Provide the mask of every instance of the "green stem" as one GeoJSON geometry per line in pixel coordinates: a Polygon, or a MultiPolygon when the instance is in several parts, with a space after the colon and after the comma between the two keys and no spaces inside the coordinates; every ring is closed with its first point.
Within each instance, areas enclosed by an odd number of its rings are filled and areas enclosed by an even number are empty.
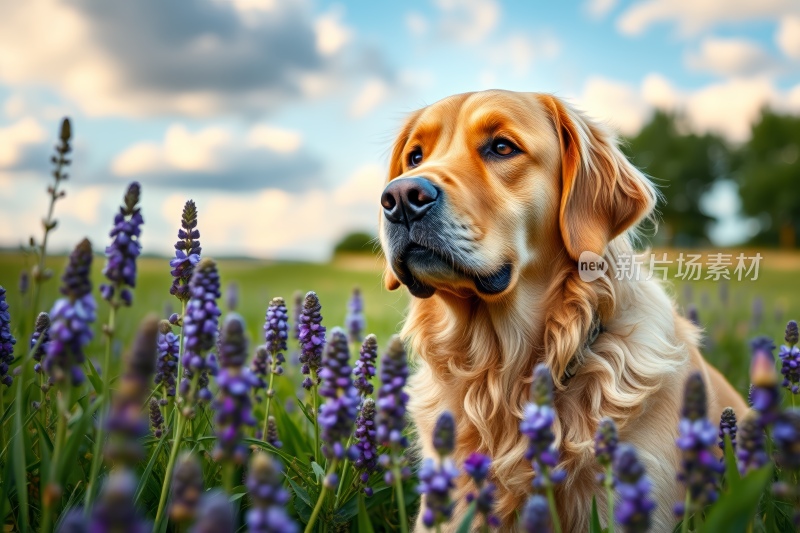
{"type": "Polygon", "coordinates": [[[155,523],[155,528],[159,524],[163,515],[169,491],[175,463],[180,447],[182,435],[185,427],[186,419],[177,409],[175,414],[179,417],[175,437],[166,469],[163,482],[155,523]]]}
{"type": "MultiPolygon", "coordinates": [[[[323,480],[322,488],[305,530],[305,533],[311,533],[321,510],[328,488],[323,480]]],[[[335,459],[331,461],[330,467],[326,473],[329,474],[336,471],[338,461],[335,459]]]]}
{"type": "Polygon", "coordinates": [[[408,533],[408,522],[405,505],[402,483],[400,466],[393,451],[391,455],[392,463],[392,469],[394,480],[395,491],[398,504],[398,510],[401,532],[404,533],[408,533]]]}
{"type": "Polygon", "coordinates": [[[555,533],[561,533],[562,531],[560,521],[556,507],[552,483],[549,482],[549,473],[546,469],[545,474],[548,478],[546,486],[546,493],[548,504],[555,533]]]}
{"type": "Polygon", "coordinates": [[[317,396],[317,384],[316,386],[317,376],[315,370],[311,369],[310,373],[313,385],[311,389],[311,393],[312,407],[314,415],[314,456],[315,462],[319,463],[320,444],[319,441],[318,407],[317,396]]]}
{"type": "Polygon", "coordinates": [[[435,528],[436,533],[441,533],[441,524],[437,522],[435,528]]]}
{"type": "MultiPolygon", "coordinates": [[[[66,435],[66,407],[60,399],[57,401],[58,407],[58,419],[54,449],[51,465],[51,470],[47,487],[57,482],[58,467],[63,446],[66,435]]],[[[44,516],[41,531],[43,533],[50,533],[52,526],[53,502],[51,502],[51,496],[44,494],[44,516]]]]}
{"type": "Polygon", "coordinates": [[[262,439],[266,441],[267,435],[269,414],[270,410],[271,402],[271,397],[270,392],[272,389],[274,374],[270,366],[270,374],[268,387],[266,395],[266,400],[265,413],[264,417],[262,439]]]}
{"type": "MultiPolygon", "coordinates": [[[[184,341],[184,330],[183,325],[181,325],[181,331],[179,338],[178,365],[176,379],[176,393],[181,381],[183,378],[182,364],[184,341]]],[[[183,323],[183,318],[186,313],[187,301],[181,300],[182,304],[181,317],[181,324],[183,323]]]]}
{"type": "MultiPolygon", "coordinates": [[[[84,508],[84,514],[88,516],[91,510],[91,506],[95,496],[98,483],[99,470],[102,463],[103,450],[110,399],[111,361],[117,303],[113,299],[110,303],[109,319],[105,332],[107,337],[104,365],[101,369],[102,373],[102,403],[99,410],[101,414],[94,447],[88,487],[86,493],[84,508]]],[[[115,292],[119,292],[118,287],[115,292]]]]}
{"type": "Polygon", "coordinates": [[[685,500],[684,505],[684,510],[683,519],[681,527],[681,533],[688,533],[689,519],[689,513],[691,501],[690,496],[690,492],[687,487],[685,500]]]}
{"type": "MultiPolygon", "coordinates": [[[[334,505],[334,509],[337,509],[339,504],[341,492],[347,473],[349,465],[349,459],[345,459],[344,465],[337,489],[334,505]]],[[[348,445],[346,449],[349,449],[349,445],[348,445]]]]}
{"type": "MultiPolygon", "coordinates": [[[[6,444],[4,425],[1,418],[0,418],[0,447],[0,451],[5,450],[6,444]]],[[[4,389],[0,388],[0,416],[2,417],[5,412],[4,402],[3,395],[3,390],[4,389]]],[[[1,506],[4,502],[0,502],[1,506]]]]}
{"type": "Polygon", "coordinates": [[[235,469],[234,465],[229,461],[226,460],[224,464],[222,469],[223,485],[225,492],[230,495],[232,491],[234,483],[235,469]]]}
{"type": "Polygon", "coordinates": [[[614,533],[614,505],[615,503],[613,489],[613,475],[612,466],[610,463],[607,467],[606,477],[605,482],[607,494],[607,527],[608,533],[614,533]]]}

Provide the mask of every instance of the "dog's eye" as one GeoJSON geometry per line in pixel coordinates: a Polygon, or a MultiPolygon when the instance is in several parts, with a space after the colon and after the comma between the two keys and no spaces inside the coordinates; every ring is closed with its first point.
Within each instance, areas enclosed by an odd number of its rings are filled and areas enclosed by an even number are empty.
{"type": "Polygon", "coordinates": [[[422,152],[420,148],[416,148],[409,154],[408,159],[408,163],[409,167],[415,167],[422,163],[423,156],[422,152]]]}
{"type": "Polygon", "coordinates": [[[500,138],[494,140],[491,146],[491,150],[495,155],[504,156],[508,156],[513,154],[518,151],[517,147],[512,143],[506,139],[500,138]]]}

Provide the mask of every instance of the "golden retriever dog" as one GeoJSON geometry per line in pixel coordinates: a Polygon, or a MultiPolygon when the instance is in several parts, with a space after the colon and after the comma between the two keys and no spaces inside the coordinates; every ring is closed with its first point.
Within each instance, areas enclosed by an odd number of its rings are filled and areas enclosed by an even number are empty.
{"type": "MultiPolygon", "coordinates": [[[[390,291],[405,285],[413,296],[402,333],[417,363],[411,382],[409,413],[418,431],[418,443],[423,457],[436,457],[430,438],[438,414],[448,409],[457,421],[457,444],[453,459],[460,465],[473,450],[485,453],[493,459],[492,477],[497,486],[497,513],[507,531],[515,530],[516,514],[532,491],[533,469],[523,457],[527,442],[518,430],[536,363],[546,364],[555,382],[556,444],[569,477],[556,490],[556,500],[564,531],[586,531],[595,492],[604,522],[605,492],[597,490],[593,438],[599,420],[606,415],[617,423],[621,439],[636,446],[652,483],[652,495],[657,503],[651,531],[672,531],[674,503],[684,500],[684,489],[676,479],[680,458],[675,444],[684,382],[690,371],[701,371],[709,389],[709,417],[716,422],[726,405],[742,415],[747,406],[721,374],[705,362],[697,347],[701,332],[675,311],[675,305],[657,280],[614,275],[618,257],[632,253],[632,231],[642,219],[652,216],[658,195],[651,182],[620,153],[615,135],[552,95],[494,90],[453,96],[410,114],[392,148],[388,182],[381,199],[380,239],[388,263],[384,281],[390,291]],[[585,250],[601,255],[610,266],[605,275],[589,283],[581,280],[576,262],[585,250]]],[[[455,496],[460,502],[473,487],[463,475],[455,496]]],[[[465,508],[461,502],[448,529],[454,531],[465,508]]]]}

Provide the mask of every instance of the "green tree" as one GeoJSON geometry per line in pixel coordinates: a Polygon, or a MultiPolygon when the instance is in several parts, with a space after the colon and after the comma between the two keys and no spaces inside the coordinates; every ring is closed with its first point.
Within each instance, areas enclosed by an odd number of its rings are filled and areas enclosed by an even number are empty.
{"type": "Polygon", "coordinates": [[[678,246],[696,246],[708,244],[707,229],[714,218],[702,212],[699,202],[714,181],[726,175],[731,152],[722,138],[711,134],[699,135],[683,131],[679,117],[657,110],[652,119],[636,136],[629,138],[623,150],[634,164],[653,179],[663,197],[658,207],[661,215],[656,242],[678,246]]]}
{"type": "Polygon", "coordinates": [[[751,241],[755,244],[795,248],[800,229],[800,163],[797,158],[800,151],[800,117],[777,114],[769,110],[764,110],[759,121],[753,124],[751,138],[741,149],[740,169],[737,175],[743,210],[746,215],[758,217],[760,230],[751,241]]]}
{"type": "Polygon", "coordinates": [[[359,253],[375,253],[377,249],[377,245],[374,237],[369,234],[361,232],[355,232],[347,235],[335,246],[334,251],[336,253],[344,252],[359,253]]]}

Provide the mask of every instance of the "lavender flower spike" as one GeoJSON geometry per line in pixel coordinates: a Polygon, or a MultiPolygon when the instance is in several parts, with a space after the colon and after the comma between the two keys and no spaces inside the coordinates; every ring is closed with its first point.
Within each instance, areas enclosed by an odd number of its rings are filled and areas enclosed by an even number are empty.
{"type": "Polygon", "coordinates": [[[354,375],[356,375],[355,386],[363,397],[372,394],[374,390],[371,380],[375,375],[376,370],[374,365],[377,358],[377,353],[378,347],[377,342],[377,338],[374,334],[370,334],[365,338],[360,351],[360,357],[355,363],[354,375]]]}
{"type": "Polygon", "coordinates": [[[452,454],[455,447],[456,433],[455,421],[452,414],[448,411],[444,411],[438,418],[433,431],[433,445],[441,459],[447,455],[452,454]]]}
{"type": "Polygon", "coordinates": [[[773,427],[772,436],[777,453],[777,462],[782,468],[796,472],[800,467],[800,410],[793,408],[784,411],[779,415],[773,427]]]}
{"type": "Polygon", "coordinates": [[[354,287],[350,301],[348,303],[348,312],[345,318],[345,325],[349,335],[349,341],[352,343],[362,342],[362,332],[367,324],[363,312],[363,300],[359,287],[354,287]]]}
{"type": "Polygon", "coordinates": [[[754,349],[750,368],[751,380],[753,387],[750,395],[753,409],[759,412],[762,426],[766,426],[774,421],[778,413],[780,405],[780,396],[777,383],[774,361],[771,351],[774,346],[768,338],[759,345],[760,338],[752,342],[754,349]]]}
{"type": "Polygon", "coordinates": [[[555,413],[552,407],[553,387],[552,375],[545,365],[539,363],[534,370],[531,391],[531,400],[525,407],[523,419],[520,425],[520,432],[529,439],[529,447],[525,454],[525,458],[532,461],[536,472],[534,480],[534,487],[541,488],[560,483],[565,478],[566,472],[562,470],[555,470],[559,457],[558,451],[554,447],[555,436],[552,430],[552,425],[555,419],[555,413]]]}
{"type": "Polygon", "coordinates": [[[174,475],[172,483],[172,502],[170,508],[170,518],[181,525],[193,520],[197,512],[200,499],[204,491],[204,481],[202,468],[195,457],[185,452],[179,459],[174,471],[174,475]]]}
{"type": "Polygon", "coordinates": [[[270,458],[268,454],[263,452],[257,452],[253,456],[247,478],[247,486],[253,505],[248,511],[245,519],[250,533],[296,533],[299,529],[297,525],[288,515],[285,509],[290,497],[282,485],[283,479],[278,463],[270,458]]]}
{"type": "MultiPolygon", "coordinates": [[[[283,298],[275,297],[269,304],[266,314],[264,327],[265,335],[265,347],[268,354],[266,362],[270,365],[269,370],[271,377],[275,375],[280,375],[284,372],[281,364],[285,362],[285,358],[283,352],[287,350],[287,342],[290,326],[288,320],[288,312],[283,298]]],[[[267,396],[271,398],[274,393],[271,387],[267,392],[267,396]]]]}
{"type": "Polygon", "coordinates": [[[441,464],[437,467],[431,458],[426,458],[418,474],[420,483],[416,491],[425,495],[425,507],[422,520],[426,527],[432,528],[449,520],[455,503],[450,499],[450,491],[455,488],[455,479],[461,474],[450,458],[444,459],[441,464]]]}
{"type": "Polygon", "coordinates": [[[615,517],[625,533],[642,533],[647,531],[650,525],[650,515],[657,505],[649,497],[651,485],[633,447],[627,444],[621,444],[617,450],[614,457],[613,469],[617,483],[616,488],[620,498],[619,503],[616,507],[615,517]]]}
{"type": "Polygon", "coordinates": [[[271,414],[268,418],[266,437],[266,442],[278,449],[282,448],[282,443],[279,438],[276,420],[271,414]]]}
{"type": "Polygon", "coordinates": [[[0,382],[9,387],[13,380],[12,376],[8,373],[9,365],[13,362],[14,358],[13,353],[16,340],[11,333],[10,326],[10,319],[9,306],[6,300],[6,289],[0,286],[0,382]]]}
{"type": "Polygon", "coordinates": [[[549,506],[547,500],[541,495],[535,493],[526,503],[521,514],[520,523],[523,531],[527,533],[550,533],[551,529],[549,523],[549,506]]]}
{"type": "Polygon", "coordinates": [[[499,519],[493,514],[494,502],[494,493],[497,487],[492,483],[484,483],[488,476],[491,465],[491,459],[485,455],[475,452],[468,457],[464,464],[464,468],[466,472],[472,479],[478,489],[477,497],[474,493],[469,493],[466,498],[468,503],[476,502],[476,511],[483,516],[485,522],[487,527],[500,527],[499,519]]]}
{"type": "Polygon", "coordinates": [[[683,416],[679,423],[680,436],[675,442],[682,452],[682,463],[677,479],[685,484],[689,495],[689,506],[685,507],[683,502],[676,504],[675,513],[687,519],[688,515],[716,501],[718,494],[716,488],[718,476],[724,471],[724,467],[713,454],[712,450],[717,441],[717,429],[707,418],[707,399],[705,385],[699,372],[690,374],[685,386],[684,399],[682,412],[683,416]]]}
{"type": "Polygon", "coordinates": [[[727,407],[722,411],[718,435],[719,439],[718,446],[724,453],[725,445],[724,437],[727,435],[730,438],[733,450],[735,453],[737,444],[736,437],[738,428],[737,427],[737,419],[734,411],[731,407],[727,407]]]}
{"type": "Polygon", "coordinates": [[[235,530],[228,496],[224,493],[218,490],[213,490],[204,494],[199,507],[200,510],[199,515],[190,533],[234,533],[235,530]]]}
{"type": "MultiPolygon", "coordinates": [[[[782,384],[783,387],[791,391],[793,395],[800,394],[800,347],[797,346],[798,340],[798,325],[796,321],[792,320],[786,326],[785,340],[787,344],[780,347],[779,356],[781,360],[781,373],[784,377],[782,384]]],[[[792,397],[792,402],[794,406],[794,397],[792,397]]]]}
{"type": "Polygon", "coordinates": [[[69,256],[68,264],[62,277],[63,284],[60,290],[64,296],[56,301],[50,313],[53,322],[50,330],[51,338],[43,368],[55,383],[62,383],[68,378],[74,386],[80,385],[86,379],[81,368],[85,360],[84,348],[93,337],[91,325],[95,320],[96,303],[91,293],[92,287],[90,277],[92,258],[91,242],[84,238],[69,256]]]}
{"type": "Polygon", "coordinates": [[[299,335],[298,339],[301,347],[300,363],[302,363],[302,374],[309,376],[304,380],[302,386],[308,391],[320,382],[318,378],[314,379],[322,361],[322,354],[325,342],[326,327],[321,326],[322,317],[320,313],[321,307],[318,297],[314,291],[306,293],[303,310],[300,315],[299,326],[299,335]]]}
{"type": "Polygon", "coordinates": [[[123,374],[118,393],[114,396],[107,422],[109,437],[104,456],[110,461],[134,463],[144,458],[144,452],[137,440],[148,432],[148,419],[142,416],[141,409],[149,391],[149,382],[155,370],[155,357],[158,326],[158,315],[150,314],[142,321],[137,332],[132,349],[125,357],[123,374]]]}
{"type": "Polygon", "coordinates": [[[371,398],[366,398],[362,404],[361,411],[356,421],[356,428],[354,436],[357,440],[356,446],[358,449],[359,454],[357,459],[354,463],[355,468],[362,472],[359,478],[361,485],[364,485],[363,491],[368,496],[372,496],[372,489],[365,486],[369,479],[370,474],[377,470],[378,462],[376,435],[374,419],[376,414],[375,405],[375,401],[371,398]]]}
{"type": "Polygon", "coordinates": [[[225,298],[226,306],[228,311],[234,311],[238,308],[239,300],[239,295],[240,291],[238,282],[234,281],[229,282],[226,286],[225,293],[225,298]]]}
{"type": "Polygon", "coordinates": [[[93,507],[89,533],[96,533],[116,531],[123,531],[127,533],[150,533],[152,525],[146,523],[138,512],[134,504],[134,494],[137,487],[137,481],[130,471],[124,469],[120,471],[115,471],[108,479],[104,485],[98,501],[93,507]]]}
{"type": "Polygon", "coordinates": [[[214,461],[228,460],[242,465],[246,456],[246,450],[241,443],[243,436],[243,426],[254,426],[256,422],[251,412],[250,392],[251,388],[258,385],[259,381],[245,365],[248,349],[243,318],[235,313],[229,313],[224,322],[221,333],[219,345],[219,360],[222,368],[217,379],[219,393],[212,406],[216,413],[215,417],[217,438],[217,446],[214,451],[214,461]]]}
{"type": "Polygon", "coordinates": [[[193,274],[194,268],[200,261],[201,248],[199,240],[200,234],[196,228],[197,224],[197,211],[194,201],[188,200],[184,206],[181,223],[182,228],[178,232],[179,241],[175,245],[176,257],[170,261],[171,273],[173,277],[173,282],[169,292],[183,302],[188,301],[190,297],[190,290],[188,286],[193,274]]]}
{"type": "Polygon", "coordinates": [[[51,339],[50,334],[51,320],[49,315],[42,311],[38,316],[35,325],[34,332],[31,337],[30,344],[31,350],[39,343],[38,347],[32,356],[37,362],[33,368],[38,374],[43,370],[40,363],[46,355],[49,345],[51,339]]]}
{"type": "Polygon", "coordinates": [[[157,346],[158,353],[157,366],[157,372],[154,379],[154,383],[163,387],[165,395],[174,398],[176,390],[177,368],[179,353],[179,337],[174,334],[170,322],[162,319],[159,323],[159,332],[157,346]]]}
{"type": "Polygon", "coordinates": [[[407,356],[402,342],[398,336],[394,334],[389,341],[386,353],[382,359],[380,379],[382,384],[378,392],[376,403],[378,410],[376,417],[377,432],[376,436],[378,443],[385,446],[396,445],[403,448],[408,446],[407,438],[402,434],[406,427],[405,413],[409,397],[403,390],[408,376],[407,356]]]}
{"type": "Polygon", "coordinates": [[[304,299],[303,295],[301,291],[295,291],[293,295],[293,320],[292,337],[297,340],[300,334],[300,325],[301,321],[300,319],[301,315],[304,305],[304,299]]]}
{"type": "Polygon", "coordinates": [[[132,182],[129,186],[124,199],[126,205],[120,208],[119,212],[115,217],[114,226],[110,233],[113,242],[106,249],[107,262],[103,272],[111,284],[101,284],[100,291],[104,299],[114,306],[119,304],[112,299],[119,290],[119,302],[127,306],[132,304],[132,295],[129,289],[124,287],[134,288],[136,284],[137,267],[136,260],[140,254],[141,247],[139,240],[143,219],[138,204],[140,197],[140,186],[138,182],[132,182]]]}
{"type": "Polygon", "coordinates": [[[149,404],[150,420],[150,424],[153,429],[153,435],[157,438],[161,438],[164,428],[164,419],[160,408],[159,401],[155,398],[151,398],[149,404]]]}
{"type": "Polygon", "coordinates": [[[345,454],[345,442],[349,437],[356,418],[359,402],[358,394],[352,382],[352,368],[348,365],[349,357],[349,351],[346,334],[341,328],[337,327],[332,330],[331,335],[322,369],[319,374],[323,381],[319,391],[321,396],[327,398],[325,404],[321,406],[318,420],[321,428],[321,438],[324,443],[323,452],[330,458],[343,459],[345,454]]]}
{"type": "Polygon", "coordinates": [[[609,417],[605,417],[599,422],[597,431],[595,435],[595,455],[597,462],[605,467],[611,466],[618,444],[618,435],[617,428],[613,420],[609,417]]]}
{"type": "Polygon", "coordinates": [[[766,441],[763,429],[761,418],[757,411],[749,410],[742,419],[739,424],[737,457],[739,462],[739,470],[742,477],[753,470],[756,470],[764,466],[769,462],[769,458],[766,452],[766,441]]]}
{"type": "Polygon", "coordinates": [[[197,266],[188,287],[190,297],[183,323],[185,338],[185,352],[183,357],[184,379],[181,383],[181,394],[185,396],[190,393],[191,382],[195,374],[199,372],[197,396],[201,401],[211,400],[211,394],[207,387],[207,373],[216,374],[217,369],[213,358],[205,356],[216,344],[219,317],[221,313],[215,300],[220,297],[220,285],[216,262],[210,258],[204,258],[197,266]]]}

